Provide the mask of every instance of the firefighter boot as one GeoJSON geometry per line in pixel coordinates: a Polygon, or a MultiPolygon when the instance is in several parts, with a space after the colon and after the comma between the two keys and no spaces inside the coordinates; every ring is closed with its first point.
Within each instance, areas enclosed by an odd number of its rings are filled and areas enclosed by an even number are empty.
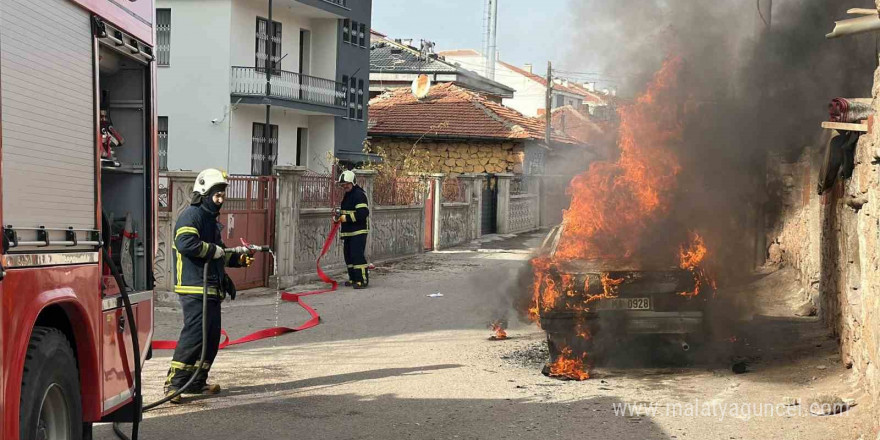
{"type": "MultiPolygon", "coordinates": [[[[170,387],[166,387],[165,394],[166,397],[170,396],[176,393],[177,393],[178,389],[176,388],[170,387]]],[[[175,404],[181,404],[182,402],[182,397],[179,393],[178,395],[169,400],[170,403],[175,404]]]]}
{"type": "Polygon", "coordinates": [[[215,395],[220,393],[222,389],[220,385],[216,384],[206,384],[199,385],[195,384],[185,391],[184,394],[191,395],[215,395]]]}

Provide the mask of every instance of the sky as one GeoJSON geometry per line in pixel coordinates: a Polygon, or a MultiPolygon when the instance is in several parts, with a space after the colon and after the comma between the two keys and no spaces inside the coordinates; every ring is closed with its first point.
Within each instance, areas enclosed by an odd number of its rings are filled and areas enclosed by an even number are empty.
{"type": "MultiPolygon", "coordinates": [[[[470,48],[482,51],[484,0],[447,0],[443,1],[413,0],[373,0],[372,28],[393,38],[424,39],[436,43],[435,51],[470,48]]],[[[566,14],[567,2],[576,0],[545,0],[538,2],[531,0],[499,0],[498,47],[502,60],[518,66],[528,63],[535,65],[535,72],[545,73],[548,59],[554,62],[554,68],[571,68],[576,64],[565,59],[573,43],[567,37],[573,24],[571,14],[566,14]]]]}

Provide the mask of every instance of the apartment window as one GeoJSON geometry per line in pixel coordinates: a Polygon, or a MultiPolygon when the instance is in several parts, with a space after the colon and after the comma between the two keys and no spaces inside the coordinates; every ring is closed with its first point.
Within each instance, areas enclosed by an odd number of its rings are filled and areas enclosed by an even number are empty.
{"type": "Polygon", "coordinates": [[[349,19],[345,19],[344,21],[343,19],[343,42],[348,44],[351,40],[351,22],[349,19]]]}
{"type": "Polygon", "coordinates": [[[255,66],[257,70],[265,72],[267,45],[272,44],[269,48],[271,60],[271,68],[273,72],[280,70],[282,31],[282,27],[281,23],[273,21],[273,36],[270,40],[268,29],[268,20],[263,18],[257,17],[256,26],[255,49],[255,66]]]}
{"type": "Polygon", "coordinates": [[[357,120],[364,120],[364,80],[360,79],[358,81],[357,94],[358,92],[357,103],[357,120]]]}
{"type": "Polygon", "coordinates": [[[364,48],[366,48],[366,28],[365,24],[361,23],[359,26],[359,45],[364,48]]]}
{"type": "Polygon", "coordinates": [[[168,166],[167,162],[168,156],[168,116],[159,116],[158,119],[157,133],[158,143],[158,165],[160,171],[168,171],[168,166]]]}
{"type": "Polygon", "coordinates": [[[557,95],[556,104],[554,107],[555,108],[562,107],[565,105],[564,101],[565,97],[561,95],[557,95]]]}
{"type": "Polygon", "coordinates": [[[352,20],[351,25],[351,34],[350,43],[355,46],[359,45],[358,44],[358,29],[359,27],[358,22],[352,20]]]}
{"type": "Polygon", "coordinates": [[[270,125],[271,132],[268,137],[265,128],[265,124],[261,123],[253,123],[252,140],[252,167],[251,174],[264,176],[273,174],[278,150],[278,125],[270,125]]]}
{"type": "Polygon", "coordinates": [[[356,119],[357,92],[356,88],[357,86],[357,80],[355,77],[351,77],[349,86],[349,119],[356,119]]]}
{"type": "Polygon", "coordinates": [[[157,65],[160,66],[170,66],[171,20],[171,9],[156,9],[156,19],[157,23],[156,30],[156,35],[157,41],[156,45],[157,65]]]}

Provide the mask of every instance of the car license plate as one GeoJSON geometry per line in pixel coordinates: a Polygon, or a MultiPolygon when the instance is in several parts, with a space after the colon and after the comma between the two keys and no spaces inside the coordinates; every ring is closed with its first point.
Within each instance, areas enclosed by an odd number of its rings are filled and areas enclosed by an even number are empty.
{"type": "Polygon", "coordinates": [[[641,298],[613,298],[600,300],[598,307],[599,310],[651,310],[651,303],[650,298],[646,297],[641,298]]]}

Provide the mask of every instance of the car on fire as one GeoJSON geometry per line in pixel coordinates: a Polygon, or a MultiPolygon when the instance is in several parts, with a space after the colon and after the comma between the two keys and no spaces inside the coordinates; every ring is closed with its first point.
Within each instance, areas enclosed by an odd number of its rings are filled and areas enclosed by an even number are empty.
{"type": "Polygon", "coordinates": [[[601,356],[604,350],[619,343],[621,339],[639,336],[658,336],[680,346],[682,351],[688,351],[691,344],[702,342],[705,337],[707,306],[713,294],[699,291],[700,280],[695,271],[675,265],[652,265],[631,260],[574,260],[555,257],[564,229],[564,224],[555,227],[548,233],[532,263],[535,268],[534,293],[531,312],[547,333],[552,364],[564,351],[588,354],[592,357],[601,356]]]}

